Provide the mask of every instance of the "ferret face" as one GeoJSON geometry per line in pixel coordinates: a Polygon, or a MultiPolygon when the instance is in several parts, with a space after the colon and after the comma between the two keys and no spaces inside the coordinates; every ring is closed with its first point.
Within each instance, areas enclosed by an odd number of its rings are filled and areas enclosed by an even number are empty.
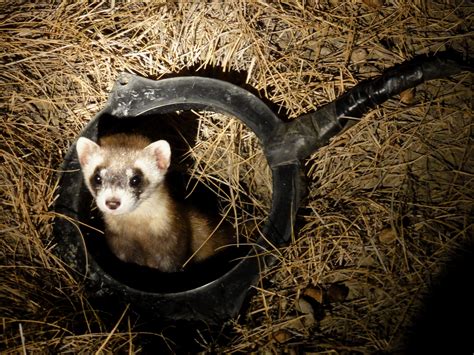
{"type": "Polygon", "coordinates": [[[78,141],[76,147],[79,159],[87,187],[95,199],[98,207],[105,214],[118,215],[133,212],[142,202],[146,200],[163,180],[170,163],[170,145],[164,140],[154,142],[142,149],[118,145],[110,146],[100,146],[87,138],[81,137],[78,141]]]}

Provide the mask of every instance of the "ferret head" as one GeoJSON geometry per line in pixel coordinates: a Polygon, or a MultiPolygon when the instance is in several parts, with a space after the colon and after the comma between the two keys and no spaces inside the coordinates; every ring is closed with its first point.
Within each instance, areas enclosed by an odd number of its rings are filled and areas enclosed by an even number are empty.
{"type": "Polygon", "coordinates": [[[169,144],[165,141],[161,140],[151,143],[143,149],[120,146],[101,146],[89,139],[81,137],[77,140],[76,149],[87,187],[95,199],[98,207],[103,213],[117,215],[132,212],[155,191],[156,187],[162,183],[170,163],[171,152],[169,144]]]}

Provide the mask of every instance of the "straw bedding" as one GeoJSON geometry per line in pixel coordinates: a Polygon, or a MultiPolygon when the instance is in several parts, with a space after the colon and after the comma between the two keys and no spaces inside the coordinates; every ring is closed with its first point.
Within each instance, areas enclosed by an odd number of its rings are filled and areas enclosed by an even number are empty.
{"type": "MultiPolygon", "coordinates": [[[[170,73],[210,73],[245,84],[261,94],[284,120],[291,120],[334,99],[358,82],[415,55],[452,47],[465,53],[472,43],[472,7],[468,1],[404,0],[296,1],[277,3],[235,1],[195,2],[5,2],[1,5],[1,163],[1,285],[2,349],[5,353],[32,352],[140,352],[140,333],[127,309],[119,310],[112,320],[89,304],[80,285],[52,252],[53,207],[62,157],[84,126],[102,107],[119,72],[126,71],[154,79],[170,73]]],[[[224,339],[203,336],[197,340],[204,350],[290,352],[304,351],[342,353],[404,352],[412,324],[425,303],[423,298],[438,278],[446,263],[466,248],[473,234],[472,74],[463,73],[454,77],[427,83],[380,106],[305,162],[309,190],[299,214],[292,245],[278,251],[279,264],[262,275],[244,312],[228,325],[224,339]]],[[[270,204],[271,177],[254,136],[237,121],[201,113],[198,141],[189,153],[197,162],[189,171],[212,186],[213,181],[227,181],[231,188],[223,213],[239,222],[254,217],[259,223],[265,216],[270,204]]],[[[453,300],[461,300],[463,295],[452,289],[453,300]]],[[[173,338],[164,342],[173,350],[173,338]]],[[[459,316],[473,309],[460,309],[459,316]]]]}

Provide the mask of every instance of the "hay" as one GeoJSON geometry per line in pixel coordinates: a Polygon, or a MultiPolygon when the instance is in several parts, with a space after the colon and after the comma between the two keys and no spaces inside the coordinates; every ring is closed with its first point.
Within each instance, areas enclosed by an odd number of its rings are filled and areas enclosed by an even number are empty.
{"type": "MultiPolygon", "coordinates": [[[[273,103],[282,119],[293,119],[330,101],[360,81],[417,54],[439,51],[449,46],[462,51],[472,44],[471,20],[473,8],[467,2],[386,0],[382,1],[327,1],[316,2],[290,1],[281,4],[237,1],[162,3],[81,2],[1,4],[2,71],[1,174],[2,211],[1,216],[1,289],[2,345],[4,353],[57,352],[140,352],[139,332],[126,308],[111,318],[89,305],[81,287],[70,275],[68,269],[52,254],[52,221],[58,170],[65,152],[85,124],[104,106],[106,97],[119,72],[126,71],[153,78],[168,74],[217,67],[223,72],[244,72],[243,80],[273,103]]],[[[472,75],[462,74],[418,87],[413,105],[406,105],[395,99],[368,114],[361,122],[312,156],[306,163],[310,192],[300,212],[299,230],[294,243],[280,251],[280,264],[263,275],[244,315],[229,325],[231,335],[216,345],[211,338],[198,341],[224,352],[262,350],[273,351],[360,352],[403,351],[405,333],[419,309],[424,295],[448,258],[472,237],[473,182],[472,113],[472,75]],[[334,284],[344,284],[349,290],[346,300],[331,303],[313,323],[301,323],[305,315],[297,305],[306,288],[320,286],[326,291],[334,284]]],[[[235,121],[220,120],[202,113],[202,128],[198,143],[190,154],[198,161],[191,172],[211,185],[214,180],[228,181],[237,193],[227,201],[234,219],[263,218],[268,208],[269,178],[254,138],[235,121]],[[239,202],[251,200],[254,204],[238,211],[239,202]],[[221,160],[211,153],[232,151],[221,160]],[[247,196],[242,195],[243,186],[253,192],[247,196]],[[243,176],[250,166],[255,173],[243,176]]]]}

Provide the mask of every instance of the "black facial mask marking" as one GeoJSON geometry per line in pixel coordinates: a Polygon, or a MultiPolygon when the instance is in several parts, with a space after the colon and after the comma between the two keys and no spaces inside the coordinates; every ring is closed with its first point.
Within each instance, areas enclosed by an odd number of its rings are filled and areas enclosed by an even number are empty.
{"type": "Polygon", "coordinates": [[[129,186],[132,190],[137,200],[140,196],[141,195],[148,184],[148,182],[140,168],[134,168],[133,171],[132,175],[128,182],[129,186]]]}
{"type": "Polygon", "coordinates": [[[98,190],[102,187],[103,182],[103,178],[100,173],[100,171],[104,168],[98,165],[89,179],[89,182],[92,189],[94,191],[94,195],[97,195],[98,190]]]}

